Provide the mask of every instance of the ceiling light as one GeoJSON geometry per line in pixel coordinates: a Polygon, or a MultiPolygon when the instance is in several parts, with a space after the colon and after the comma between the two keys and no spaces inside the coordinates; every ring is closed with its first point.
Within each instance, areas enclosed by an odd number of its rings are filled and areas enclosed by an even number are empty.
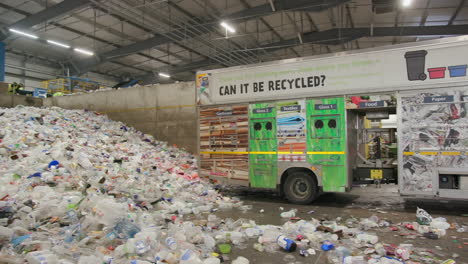
{"type": "Polygon", "coordinates": [[[220,25],[225,28],[225,29],[231,33],[235,33],[236,32],[235,28],[225,22],[221,22],[220,25]]]}
{"type": "Polygon", "coordinates": [[[70,46],[62,43],[50,40],[47,40],[48,43],[58,46],[65,48],[68,48],[66,49],[70,48],[70,46]]]}
{"type": "Polygon", "coordinates": [[[163,73],[159,73],[158,75],[165,78],[170,78],[171,76],[169,74],[163,73]]]}
{"type": "Polygon", "coordinates": [[[11,28],[8,30],[17,34],[25,36],[30,38],[37,39],[38,39],[38,36],[34,35],[21,31],[15,29],[11,29],[11,28]]]}
{"type": "Polygon", "coordinates": [[[409,7],[411,4],[412,0],[402,0],[402,5],[405,7],[409,7]]]}
{"type": "Polygon", "coordinates": [[[92,56],[94,55],[94,53],[90,51],[78,48],[74,48],[74,51],[87,55],[92,56]]]}

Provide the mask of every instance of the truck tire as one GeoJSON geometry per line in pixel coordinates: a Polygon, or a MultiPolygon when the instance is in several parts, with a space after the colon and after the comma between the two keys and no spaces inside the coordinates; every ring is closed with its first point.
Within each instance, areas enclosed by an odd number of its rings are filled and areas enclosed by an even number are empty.
{"type": "Polygon", "coordinates": [[[298,171],[290,173],[286,179],[283,185],[283,191],[287,200],[292,203],[297,204],[309,204],[317,198],[319,193],[318,186],[315,178],[312,174],[305,171],[298,171]]]}

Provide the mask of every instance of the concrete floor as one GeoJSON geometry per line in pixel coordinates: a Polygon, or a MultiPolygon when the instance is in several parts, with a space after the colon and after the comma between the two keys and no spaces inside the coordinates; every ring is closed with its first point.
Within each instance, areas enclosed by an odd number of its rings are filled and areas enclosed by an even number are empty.
{"type": "MultiPolygon", "coordinates": [[[[382,189],[377,189],[373,186],[354,188],[352,192],[343,194],[325,194],[312,204],[307,206],[293,205],[271,192],[251,191],[244,189],[231,190],[227,193],[240,197],[247,204],[252,205],[253,209],[244,213],[237,211],[220,211],[216,213],[219,217],[236,219],[243,218],[255,220],[257,224],[268,224],[281,225],[286,221],[280,217],[281,210],[278,208],[283,207],[285,211],[294,208],[298,209],[298,216],[306,220],[312,218],[333,220],[340,217],[344,220],[352,216],[359,218],[366,218],[375,215],[392,223],[409,222],[415,221],[415,207],[407,206],[405,200],[400,197],[395,185],[384,185],[382,189]],[[262,208],[265,213],[259,213],[262,208]],[[315,211],[309,214],[311,210],[315,211]]],[[[387,228],[370,230],[379,236],[380,242],[390,244],[410,243],[416,247],[425,248],[432,251],[435,257],[443,260],[452,258],[452,254],[458,253],[457,264],[468,263],[468,233],[459,233],[454,230],[448,230],[447,235],[437,240],[429,240],[419,236],[407,236],[399,234],[412,232],[403,228],[398,232],[394,232],[387,228]]],[[[294,263],[283,259],[287,255],[293,255],[298,263],[327,263],[325,252],[317,251],[317,256],[301,257],[298,252],[286,253],[279,251],[272,254],[264,252],[259,252],[253,249],[253,244],[257,241],[251,240],[246,243],[247,248],[241,249],[234,247],[228,258],[232,260],[239,256],[243,256],[249,259],[251,264],[276,263],[294,263]]],[[[433,217],[445,217],[451,223],[456,223],[468,225],[468,218],[460,215],[468,213],[465,209],[455,209],[446,210],[438,208],[437,211],[428,210],[433,217]]],[[[441,263],[440,261],[432,262],[425,263],[441,263]]]]}

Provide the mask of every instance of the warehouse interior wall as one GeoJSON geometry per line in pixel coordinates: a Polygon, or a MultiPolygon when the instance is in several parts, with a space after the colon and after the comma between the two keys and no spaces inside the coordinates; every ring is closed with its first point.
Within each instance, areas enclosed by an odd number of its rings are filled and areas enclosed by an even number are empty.
{"type": "Polygon", "coordinates": [[[153,85],[115,90],[105,91],[44,99],[44,106],[56,106],[67,109],[86,109],[99,112],[106,114],[113,120],[122,122],[144,133],[153,135],[156,139],[174,144],[193,153],[197,153],[197,116],[195,102],[195,87],[193,82],[183,82],[178,83],[159,85],[153,85]]]}
{"type": "MultiPolygon", "coordinates": [[[[41,60],[37,58],[33,58],[16,54],[12,52],[7,52],[5,59],[5,82],[10,83],[16,82],[25,85],[25,90],[32,91],[36,88],[42,88],[43,86],[42,81],[60,78],[65,78],[66,76],[67,69],[49,61],[45,58],[41,60]]],[[[121,80],[110,76],[92,72],[88,72],[78,77],[85,79],[89,79],[93,81],[99,82],[102,86],[111,87],[120,82],[121,80]]]]}

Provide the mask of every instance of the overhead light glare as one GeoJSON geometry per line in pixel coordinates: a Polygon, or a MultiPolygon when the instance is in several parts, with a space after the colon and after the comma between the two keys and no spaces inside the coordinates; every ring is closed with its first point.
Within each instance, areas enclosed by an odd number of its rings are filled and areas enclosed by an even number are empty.
{"type": "Polygon", "coordinates": [[[170,78],[171,76],[169,74],[163,73],[159,73],[158,75],[165,78],[170,78]]]}
{"type": "Polygon", "coordinates": [[[30,38],[37,39],[38,39],[38,36],[31,34],[18,30],[10,28],[9,31],[13,32],[17,34],[25,36],[30,38]]]}
{"type": "Polygon", "coordinates": [[[235,28],[225,22],[221,22],[220,25],[225,28],[228,32],[233,33],[237,32],[236,31],[235,28]]]}
{"type": "Polygon", "coordinates": [[[402,0],[402,5],[405,7],[409,7],[411,5],[412,1],[413,0],[402,0]]]}
{"type": "Polygon", "coordinates": [[[58,46],[65,48],[68,48],[66,49],[70,48],[70,46],[62,43],[51,40],[47,40],[47,44],[48,43],[58,46]]]}
{"type": "Polygon", "coordinates": [[[94,55],[94,53],[90,51],[78,48],[74,48],[74,51],[87,55],[92,56],[94,55]]]}

